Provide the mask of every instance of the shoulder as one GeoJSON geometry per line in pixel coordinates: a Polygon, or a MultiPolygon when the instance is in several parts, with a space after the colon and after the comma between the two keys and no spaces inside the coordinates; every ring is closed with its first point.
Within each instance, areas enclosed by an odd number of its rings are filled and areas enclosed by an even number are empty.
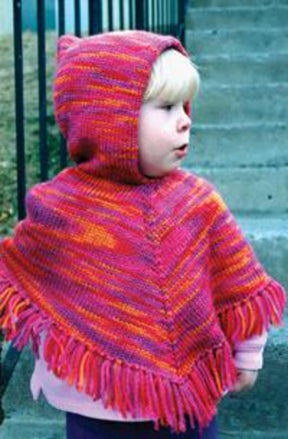
{"type": "Polygon", "coordinates": [[[182,183],[189,187],[191,191],[191,196],[204,206],[211,208],[213,210],[221,211],[228,209],[222,197],[218,191],[212,183],[208,181],[204,178],[194,173],[182,169],[179,173],[179,177],[182,178],[182,183]]]}
{"type": "Polygon", "coordinates": [[[65,184],[69,184],[69,181],[74,173],[73,168],[66,168],[50,180],[45,182],[38,183],[33,186],[28,190],[26,198],[27,198],[26,202],[31,198],[37,197],[36,198],[51,194],[53,191],[57,190],[64,189],[65,184]]]}
{"type": "Polygon", "coordinates": [[[225,204],[221,196],[212,184],[204,178],[196,174],[183,170],[178,170],[170,179],[169,183],[165,185],[161,194],[167,205],[171,205],[172,204],[179,208],[180,215],[185,215],[203,223],[204,220],[205,225],[211,227],[218,218],[222,217],[223,212],[227,213],[229,210],[225,204]]]}
{"type": "Polygon", "coordinates": [[[57,209],[64,199],[66,199],[71,192],[70,183],[73,173],[73,168],[67,168],[50,180],[46,182],[39,183],[30,188],[26,195],[25,201],[28,217],[33,218],[38,221],[44,216],[58,216],[57,209]]]}

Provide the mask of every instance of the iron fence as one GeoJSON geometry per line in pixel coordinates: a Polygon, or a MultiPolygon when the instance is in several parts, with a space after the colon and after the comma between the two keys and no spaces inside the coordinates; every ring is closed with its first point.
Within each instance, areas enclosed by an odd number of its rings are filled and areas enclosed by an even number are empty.
{"type": "MultiPolygon", "coordinates": [[[[66,33],[67,3],[73,5],[74,15],[73,19],[74,35],[79,36],[86,34],[92,35],[108,30],[138,29],[149,30],[160,33],[174,35],[180,39],[185,46],[185,10],[187,1],[183,0],[69,0],[55,0],[56,30],[59,36],[66,33]],[[83,27],[83,14],[87,17],[87,25],[83,27]],[[117,21],[115,18],[117,9],[117,21]]],[[[25,214],[26,173],[25,152],[25,132],[23,62],[23,4],[24,0],[13,0],[13,29],[14,51],[16,134],[17,182],[17,197],[18,219],[23,219],[25,214]]],[[[37,56],[38,64],[38,111],[39,135],[40,181],[48,180],[49,158],[49,151],[47,139],[46,65],[47,61],[45,45],[46,32],[45,9],[46,5],[45,0],[36,0],[36,7],[37,56]]],[[[0,425],[4,419],[1,401],[20,355],[14,348],[10,346],[3,361],[0,361],[0,425]]],[[[67,151],[65,142],[59,133],[60,168],[67,167],[67,151]]],[[[0,345],[0,358],[1,356],[1,343],[0,345]]]]}

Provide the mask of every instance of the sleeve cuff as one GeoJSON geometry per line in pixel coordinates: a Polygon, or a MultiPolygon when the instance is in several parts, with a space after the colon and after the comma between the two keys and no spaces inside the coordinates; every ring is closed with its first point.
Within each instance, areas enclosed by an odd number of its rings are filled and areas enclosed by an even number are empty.
{"type": "Polygon", "coordinates": [[[247,340],[243,342],[236,343],[234,347],[234,359],[236,368],[242,369],[257,370],[261,369],[263,366],[263,353],[267,338],[267,332],[265,331],[259,336],[254,336],[247,340]]]}

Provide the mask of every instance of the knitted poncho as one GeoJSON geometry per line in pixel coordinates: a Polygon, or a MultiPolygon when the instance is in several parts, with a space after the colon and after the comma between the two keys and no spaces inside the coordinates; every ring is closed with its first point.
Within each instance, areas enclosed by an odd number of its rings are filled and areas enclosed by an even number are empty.
{"type": "Polygon", "coordinates": [[[217,404],[224,391],[232,388],[236,376],[233,360],[233,343],[260,333],[272,323],[280,323],[284,308],[284,291],[261,267],[226,206],[213,187],[202,179],[180,169],[162,178],[148,179],[140,173],[138,159],[138,117],[143,95],[148,83],[152,64],[165,49],[173,47],[186,54],[177,39],[135,31],[103,34],[83,39],[67,36],[60,38],[57,74],[55,80],[55,114],[61,130],[68,141],[70,156],[78,164],[62,172],[51,181],[32,188],[27,197],[27,218],[18,224],[13,238],[4,239],[0,245],[0,323],[8,339],[20,350],[30,341],[37,356],[41,333],[45,330],[44,357],[54,374],[97,400],[101,398],[105,406],[136,417],[153,419],[156,425],[167,425],[176,431],[185,431],[187,414],[192,426],[197,421],[204,427],[215,413],[217,404]]]}

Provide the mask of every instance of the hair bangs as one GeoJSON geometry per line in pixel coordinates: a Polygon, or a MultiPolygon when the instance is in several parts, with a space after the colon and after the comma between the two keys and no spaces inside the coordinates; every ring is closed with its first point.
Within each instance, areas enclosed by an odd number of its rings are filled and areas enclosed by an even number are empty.
{"type": "Polygon", "coordinates": [[[149,83],[144,96],[144,101],[155,99],[159,99],[164,102],[170,103],[182,101],[184,102],[189,101],[195,96],[199,87],[200,80],[198,72],[195,65],[186,57],[178,51],[173,48],[162,53],[153,66],[149,83]]]}

